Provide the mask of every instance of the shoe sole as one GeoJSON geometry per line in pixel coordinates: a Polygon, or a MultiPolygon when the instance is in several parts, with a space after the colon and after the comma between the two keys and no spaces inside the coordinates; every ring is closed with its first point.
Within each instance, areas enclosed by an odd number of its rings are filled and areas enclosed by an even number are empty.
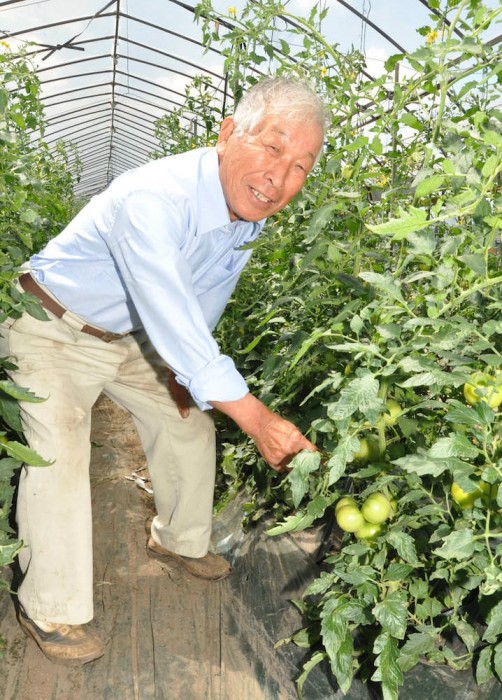
{"type": "Polygon", "coordinates": [[[52,662],[68,666],[80,666],[91,662],[101,657],[104,653],[104,648],[98,651],[88,655],[71,658],[72,657],[61,657],[56,653],[52,653],[38,636],[36,630],[32,625],[30,620],[25,618],[19,613],[18,618],[19,624],[25,635],[34,641],[45,656],[52,662]]]}

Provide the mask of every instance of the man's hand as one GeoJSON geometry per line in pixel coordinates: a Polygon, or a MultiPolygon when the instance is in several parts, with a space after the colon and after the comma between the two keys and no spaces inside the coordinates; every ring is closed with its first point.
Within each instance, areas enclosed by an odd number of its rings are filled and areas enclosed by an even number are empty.
{"type": "Polygon", "coordinates": [[[175,400],[180,416],[185,419],[189,416],[189,407],[190,395],[186,388],[181,385],[177,382],[173,371],[169,368],[167,368],[168,382],[168,387],[172,397],[175,400]]]}
{"type": "Polygon", "coordinates": [[[297,429],[295,425],[274,413],[251,394],[247,395],[238,401],[226,402],[210,402],[213,406],[233,419],[255,442],[258,449],[263,457],[273,469],[279,472],[287,471],[287,466],[293,457],[302,450],[318,451],[316,447],[297,429]]]}
{"type": "Polygon", "coordinates": [[[257,437],[254,438],[257,447],[263,457],[273,469],[279,472],[287,471],[288,464],[293,458],[297,454],[302,450],[307,450],[316,451],[317,448],[306,438],[302,434],[292,423],[282,418],[276,414],[272,414],[271,419],[257,437]]]}

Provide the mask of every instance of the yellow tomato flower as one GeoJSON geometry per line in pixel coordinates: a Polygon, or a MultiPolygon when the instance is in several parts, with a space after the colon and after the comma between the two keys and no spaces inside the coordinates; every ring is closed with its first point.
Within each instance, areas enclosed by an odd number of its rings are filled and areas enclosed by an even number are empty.
{"type": "Polygon", "coordinates": [[[237,14],[237,10],[234,6],[230,6],[228,9],[228,15],[235,18],[237,14]]]}
{"type": "Polygon", "coordinates": [[[427,34],[426,38],[426,42],[429,46],[430,45],[436,42],[438,38],[438,33],[436,30],[432,30],[427,34]]]}
{"type": "Polygon", "coordinates": [[[321,71],[321,75],[324,76],[326,75],[327,71],[326,67],[322,67],[320,73],[321,71]]]}

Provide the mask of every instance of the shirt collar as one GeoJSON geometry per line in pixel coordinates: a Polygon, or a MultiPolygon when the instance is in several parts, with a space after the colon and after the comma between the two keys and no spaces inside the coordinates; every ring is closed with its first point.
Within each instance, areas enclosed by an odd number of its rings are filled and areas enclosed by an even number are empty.
{"type": "Polygon", "coordinates": [[[245,225],[253,228],[252,240],[256,237],[264,226],[266,219],[255,222],[231,221],[219,176],[219,162],[216,147],[204,149],[200,161],[200,171],[198,193],[198,204],[201,215],[198,231],[201,235],[217,228],[228,227],[236,228],[245,225]]]}

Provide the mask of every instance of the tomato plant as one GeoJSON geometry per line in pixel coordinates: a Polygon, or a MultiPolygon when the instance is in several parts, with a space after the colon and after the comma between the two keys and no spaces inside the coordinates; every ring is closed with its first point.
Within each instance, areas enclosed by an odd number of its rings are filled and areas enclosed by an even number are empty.
{"type": "MultiPolygon", "coordinates": [[[[0,300],[1,304],[0,321],[19,317],[24,310],[39,318],[45,318],[45,314],[37,301],[30,295],[21,294],[14,285],[21,264],[66,224],[74,210],[73,177],[78,177],[79,165],[73,175],[68,168],[68,149],[61,143],[52,152],[43,139],[33,142],[29,139],[29,132],[38,130],[43,137],[45,122],[39,95],[40,87],[33,67],[28,61],[24,52],[13,54],[5,42],[0,42],[0,300]]],[[[0,357],[0,568],[13,561],[22,544],[13,537],[10,519],[14,490],[14,474],[23,463],[37,466],[47,464],[24,444],[18,401],[38,401],[37,397],[26,388],[17,386],[7,378],[4,369],[10,366],[11,359],[0,357]]]]}
{"type": "Polygon", "coordinates": [[[502,12],[477,0],[450,0],[420,31],[427,40],[414,53],[389,57],[382,75],[372,78],[357,50],[342,56],[322,33],[327,7],[315,6],[308,18],[290,16],[288,6],[277,2],[247,4],[238,17],[227,17],[232,29],[224,34],[209,0],[197,5],[206,43],[221,46],[235,96],[256,79],[255,65],[266,61],[275,70],[306,76],[325,96],[333,116],[323,158],[300,197],[270,222],[218,330],[221,345],[237,359],[254,392],[296,422],[316,443],[323,457],[297,455],[287,476],[270,475],[246,439],[242,441],[246,461],[230,463],[237,483],[247,491],[249,521],[271,511],[278,519],[271,536],[311,527],[348,491],[358,505],[378,491],[388,497],[392,512],[377,533],[362,537],[347,531],[338,550],[324,561],[322,573],[305,592],[302,604],[312,639],[320,639],[297,683],[300,693],[307,673],[325,658],[342,691],[347,693],[355,674],[380,683],[386,700],[397,698],[406,673],[421,661],[448,665],[454,669],[472,668],[479,685],[501,679],[502,607],[501,531],[502,431],[499,408],[484,401],[467,403],[462,388],[477,371],[496,377],[502,366],[500,215],[502,155],[499,53],[485,37],[502,12]],[[491,491],[463,510],[451,497],[452,482],[467,493],[474,492],[481,478],[491,491]],[[458,649],[448,644],[453,634],[459,637],[458,649]]]}

